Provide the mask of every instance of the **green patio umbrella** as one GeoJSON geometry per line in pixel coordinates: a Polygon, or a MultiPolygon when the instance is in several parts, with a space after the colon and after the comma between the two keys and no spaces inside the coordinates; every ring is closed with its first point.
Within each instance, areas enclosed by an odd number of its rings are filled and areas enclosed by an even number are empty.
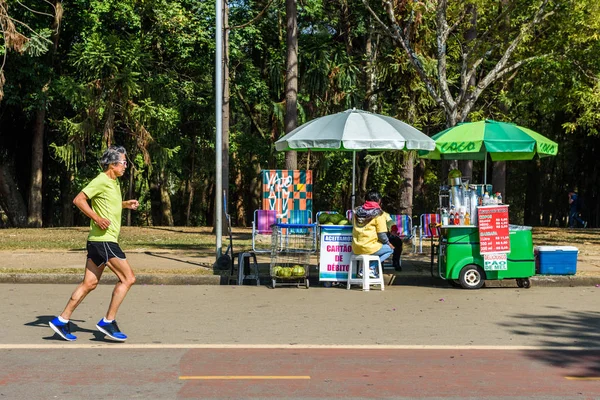
{"type": "Polygon", "coordinates": [[[442,160],[485,160],[484,175],[484,183],[487,183],[487,156],[488,152],[493,161],[531,160],[536,154],[540,157],[555,156],[558,151],[558,144],[534,131],[511,123],[488,120],[473,122],[461,123],[436,134],[431,138],[437,143],[434,151],[419,151],[419,157],[442,160]]]}

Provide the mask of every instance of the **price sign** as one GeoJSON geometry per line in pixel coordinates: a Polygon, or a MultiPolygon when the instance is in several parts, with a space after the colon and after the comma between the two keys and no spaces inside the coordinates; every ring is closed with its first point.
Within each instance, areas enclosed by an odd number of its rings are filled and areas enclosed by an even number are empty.
{"type": "Polygon", "coordinates": [[[510,253],[508,206],[504,205],[501,206],[488,206],[478,207],[478,216],[480,243],[480,254],[499,253],[510,253]]]}
{"type": "Polygon", "coordinates": [[[490,253],[483,255],[484,261],[484,271],[496,271],[507,270],[507,253],[490,253]]]}

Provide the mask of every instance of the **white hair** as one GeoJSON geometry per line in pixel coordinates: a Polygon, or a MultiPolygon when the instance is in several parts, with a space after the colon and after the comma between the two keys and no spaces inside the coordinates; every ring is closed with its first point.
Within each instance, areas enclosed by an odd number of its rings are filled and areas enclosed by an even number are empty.
{"type": "Polygon", "coordinates": [[[100,159],[100,163],[104,171],[108,170],[109,165],[114,164],[121,160],[120,154],[127,154],[125,148],[122,146],[110,146],[103,154],[100,159]]]}

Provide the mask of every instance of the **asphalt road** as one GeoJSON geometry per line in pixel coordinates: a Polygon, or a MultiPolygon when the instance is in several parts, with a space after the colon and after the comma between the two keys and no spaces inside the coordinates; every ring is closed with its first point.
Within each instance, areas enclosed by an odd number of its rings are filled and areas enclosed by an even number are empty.
{"type": "Polygon", "coordinates": [[[389,287],[385,292],[318,288],[311,289],[222,286],[135,286],[117,315],[120,327],[131,337],[126,343],[107,342],[94,328],[106,309],[112,287],[101,286],[87,298],[73,316],[75,343],[58,340],[46,323],[62,309],[74,286],[70,285],[18,285],[0,284],[0,338],[0,399],[77,398],[363,398],[499,398],[579,399],[600,397],[600,287],[557,288],[491,288],[475,291],[425,287],[389,287]]]}

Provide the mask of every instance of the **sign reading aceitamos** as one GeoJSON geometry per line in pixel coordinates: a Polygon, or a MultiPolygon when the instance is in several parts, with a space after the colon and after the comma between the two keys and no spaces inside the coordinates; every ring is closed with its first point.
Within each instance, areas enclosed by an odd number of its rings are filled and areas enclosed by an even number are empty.
{"type": "Polygon", "coordinates": [[[319,265],[319,277],[320,281],[346,281],[348,277],[348,273],[350,265],[350,260],[352,252],[352,226],[326,226],[321,226],[320,242],[319,265]]]}

